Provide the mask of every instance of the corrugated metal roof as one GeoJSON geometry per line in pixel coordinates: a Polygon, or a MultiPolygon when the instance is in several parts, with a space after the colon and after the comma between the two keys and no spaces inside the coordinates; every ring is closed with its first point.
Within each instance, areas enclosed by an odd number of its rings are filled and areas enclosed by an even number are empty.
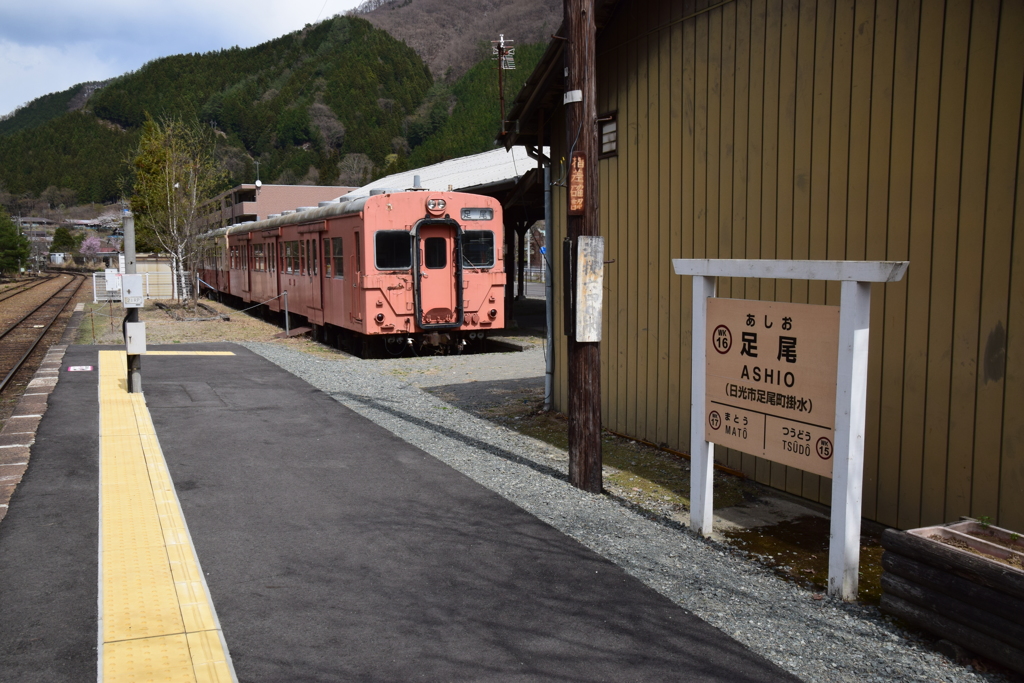
{"type": "MultiPolygon", "coordinates": [[[[479,154],[454,159],[425,167],[387,176],[350,192],[343,198],[348,199],[368,196],[373,189],[389,189],[404,190],[414,187],[414,176],[420,175],[420,187],[430,190],[446,191],[450,188],[459,191],[469,191],[477,187],[492,185],[499,182],[518,179],[537,166],[537,161],[529,157],[524,147],[516,146],[510,151],[500,148],[479,154]]],[[[546,147],[543,151],[546,156],[548,152],[546,147]]]]}

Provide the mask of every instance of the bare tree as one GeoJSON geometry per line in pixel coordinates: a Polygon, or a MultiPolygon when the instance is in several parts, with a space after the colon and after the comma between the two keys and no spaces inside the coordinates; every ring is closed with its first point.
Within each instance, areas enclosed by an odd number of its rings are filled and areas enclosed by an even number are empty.
{"type": "Polygon", "coordinates": [[[211,196],[224,181],[225,175],[216,163],[214,153],[215,141],[208,128],[195,124],[188,124],[179,119],[165,119],[159,122],[149,119],[144,124],[137,152],[133,160],[135,179],[131,205],[140,232],[170,256],[176,299],[189,298],[196,294],[190,286],[203,255],[204,243],[201,237],[205,229],[199,225],[199,205],[211,196]]]}

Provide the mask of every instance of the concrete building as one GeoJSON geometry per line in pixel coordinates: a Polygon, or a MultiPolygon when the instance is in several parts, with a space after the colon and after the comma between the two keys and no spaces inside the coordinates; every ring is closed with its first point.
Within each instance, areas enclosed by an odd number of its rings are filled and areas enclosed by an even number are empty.
{"type": "Polygon", "coordinates": [[[235,187],[200,205],[201,224],[208,229],[213,229],[245,222],[265,219],[270,215],[296,209],[301,206],[317,206],[319,202],[333,200],[355,188],[339,186],[266,185],[244,184],[235,187]]]}

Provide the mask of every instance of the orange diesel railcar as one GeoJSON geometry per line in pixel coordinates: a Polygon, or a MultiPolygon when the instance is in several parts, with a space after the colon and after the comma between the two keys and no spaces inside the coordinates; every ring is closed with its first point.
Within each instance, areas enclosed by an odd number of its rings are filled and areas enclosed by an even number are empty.
{"type": "Polygon", "coordinates": [[[247,303],[261,303],[270,311],[284,311],[286,292],[289,315],[304,317],[318,338],[355,344],[357,350],[371,353],[379,347],[396,356],[404,352],[456,352],[482,343],[488,334],[504,327],[504,269],[502,263],[503,226],[500,204],[490,197],[452,192],[392,191],[216,230],[207,235],[212,247],[200,275],[206,286],[247,303]]]}

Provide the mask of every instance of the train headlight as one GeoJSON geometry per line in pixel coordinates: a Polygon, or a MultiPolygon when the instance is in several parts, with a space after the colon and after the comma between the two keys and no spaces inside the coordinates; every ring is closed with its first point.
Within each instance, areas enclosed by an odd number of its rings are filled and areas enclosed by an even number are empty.
{"type": "Polygon", "coordinates": [[[385,318],[384,314],[382,313],[378,313],[375,319],[378,324],[383,322],[385,318]]]}
{"type": "Polygon", "coordinates": [[[446,203],[444,199],[436,198],[428,198],[426,204],[427,211],[433,214],[439,214],[443,212],[446,206],[446,203]]]}
{"type": "Polygon", "coordinates": [[[497,313],[498,313],[496,309],[490,309],[489,313],[488,314],[491,319],[495,319],[497,317],[497,313]]]}

